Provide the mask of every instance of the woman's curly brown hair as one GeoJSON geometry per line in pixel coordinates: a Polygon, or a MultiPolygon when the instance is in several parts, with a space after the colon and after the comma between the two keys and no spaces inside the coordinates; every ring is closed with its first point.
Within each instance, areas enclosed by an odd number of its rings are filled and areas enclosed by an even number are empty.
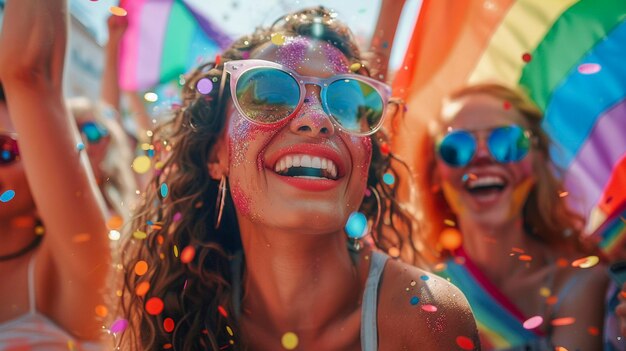
{"type": "MultiPolygon", "coordinates": [[[[253,34],[239,39],[221,55],[218,62],[203,64],[186,81],[183,91],[183,103],[172,120],[156,129],[153,143],[157,152],[155,158],[160,170],[154,175],[138,215],[133,222],[126,242],[122,256],[123,284],[120,306],[122,317],[129,321],[129,327],[122,335],[118,343],[123,350],[153,350],[167,348],[175,350],[246,350],[246,340],[241,334],[231,300],[233,283],[230,268],[230,260],[234,254],[242,249],[234,207],[228,191],[220,227],[215,228],[218,183],[209,176],[207,166],[209,155],[225,125],[225,112],[230,93],[226,90],[220,100],[220,89],[214,89],[208,94],[200,94],[195,87],[200,79],[210,79],[215,87],[229,87],[223,80],[223,62],[247,58],[252,50],[269,41],[272,33],[280,33],[286,36],[305,36],[329,42],[340,50],[353,62],[362,62],[359,50],[349,30],[335,19],[335,14],[321,7],[303,10],[279,19],[271,27],[257,29],[253,34]],[[162,312],[151,315],[144,306],[160,299],[163,303],[162,312]],[[135,268],[139,261],[147,263],[148,268],[146,274],[138,274],[135,268]],[[165,198],[160,191],[161,184],[167,184],[168,190],[165,198]]],[[[381,181],[385,173],[395,173],[392,167],[393,154],[381,151],[380,145],[387,142],[382,131],[372,136],[373,152],[367,185],[376,190],[363,200],[361,211],[371,218],[377,218],[379,211],[383,216],[372,229],[377,246],[382,249],[414,247],[411,240],[412,217],[395,198],[396,188],[381,181]]]]}

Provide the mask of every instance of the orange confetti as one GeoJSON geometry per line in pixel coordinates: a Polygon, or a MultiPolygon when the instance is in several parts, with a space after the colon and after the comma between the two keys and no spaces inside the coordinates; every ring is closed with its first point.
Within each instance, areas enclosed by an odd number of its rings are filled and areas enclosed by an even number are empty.
{"type": "Polygon", "coordinates": [[[91,237],[91,235],[87,233],[80,233],[82,234],[78,234],[73,237],[73,242],[76,243],[81,243],[89,241],[91,237]]]}
{"type": "Polygon", "coordinates": [[[461,234],[457,229],[453,228],[445,228],[441,233],[439,238],[439,242],[444,249],[452,251],[457,249],[461,246],[462,242],[462,238],[461,234]]]}
{"type": "Polygon", "coordinates": [[[565,317],[561,318],[558,318],[551,321],[551,324],[554,326],[565,326],[570,325],[575,323],[575,318],[573,317],[565,317]]]}
{"type": "Polygon", "coordinates": [[[150,315],[156,315],[160,314],[163,310],[164,306],[163,302],[160,298],[156,297],[152,297],[146,302],[145,309],[150,315]]]}
{"type": "Polygon", "coordinates": [[[546,303],[549,305],[553,305],[557,303],[558,301],[558,297],[556,296],[551,296],[546,299],[546,303]]]}
{"type": "Polygon", "coordinates": [[[584,268],[590,268],[594,266],[599,263],[599,257],[595,256],[589,256],[579,259],[578,259],[572,262],[571,266],[573,267],[584,268]]]}
{"type": "Polygon", "coordinates": [[[147,281],[142,281],[144,282],[140,282],[135,289],[135,291],[136,295],[141,297],[143,296],[149,291],[150,287],[150,283],[147,281]]]}
{"type": "Polygon", "coordinates": [[[164,241],[164,237],[162,235],[158,235],[157,238],[157,243],[160,245],[162,245],[164,241]]]}
{"type": "Polygon", "coordinates": [[[108,309],[103,305],[97,305],[95,309],[95,313],[100,317],[106,317],[108,313],[108,309]]]}
{"type": "Polygon", "coordinates": [[[567,267],[569,263],[568,260],[567,260],[563,258],[559,258],[556,263],[557,263],[557,266],[562,268],[567,267]]]}
{"type": "Polygon", "coordinates": [[[148,265],[146,261],[140,260],[135,265],[134,272],[139,276],[143,276],[148,270],[148,265]]]}
{"type": "Polygon", "coordinates": [[[561,346],[557,346],[555,349],[555,351],[568,351],[568,349],[565,349],[567,348],[561,346]]]}
{"type": "Polygon", "coordinates": [[[222,305],[218,306],[218,311],[223,317],[227,318],[228,316],[228,315],[225,309],[221,306],[222,305]]]}
{"type": "Polygon", "coordinates": [[[127,15],[127,11],[124,9],[120,7],[116,6],[111,6],[109,10],[110,12],[111,13],[116,16],[120,16],[122,17],[127,15]]]}
{"type": "Polygon", "coordinates": [[[182,251],[180,255],[181,261],[181,262],[186,264],[187,263],[191,262],[195,256],[196,251],[194,247],[192,246],[186,246],[182,251]]]}
{"type": "Polygon", "coordinates": [[[513,247],[512,250],[514,252],[522,254],[525,252],[523,249],[515,247],[513,247]]]}
{"type": "Polygon", "coordinates": [[[530,261],[532,260],[532,256],[528,255],[520,255],[519,258],[520,261],[530,261]]]}
{"type": "Polygon", "coordinates": [[[590,335],[594,336],[598,336],[600,332],[599,333],[599,328],[592,326],[590,326],[587,330],[590,335]]]}
{"type": "Polygon", "coordinates": [[[465,350],[473,350],[474,348],[474,343],[470,338],[463,336],[459,336],[456,338],[456,342],[458,346],[465,350]]]}
{"type": "Polygon", "coordinates": [[[566,191],[561,192],[559,193],[559,197],[563,198],[564,197],[568,196],[569,193],[566,191]]]}
{"type": "Polygon", "coordinates": [[[175,328],[175,324],[173,319],[168,317],[164,320],[163,325],[164,329],[167,333],[171,333],[174,329],[175,328]]]}
{"type": "Polygon", "coordinates": [[[163,345],[163,349],[172,349],[173,345],[171,343],[167,343],[163,345]]]}
{"type": "Polygon", "coordinates": [[[111,216],[107,222],[107,226],[109,230],[118,230],[122,227],[123,223],[123,221],[122,217],[115,215],[113,216],[111,216]]]}

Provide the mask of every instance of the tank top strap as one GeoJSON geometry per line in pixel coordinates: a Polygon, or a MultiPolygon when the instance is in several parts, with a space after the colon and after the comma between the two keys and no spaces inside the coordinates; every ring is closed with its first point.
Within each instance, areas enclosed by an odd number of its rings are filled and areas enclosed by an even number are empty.
{"type": "Polygon", "coordinates": [[[367,351],[376,351],[378,346],[377,319],[377,313],[378,291],[380,281],[384,268],[389,256],[377,251],[372,251],[370,268],[364,291],[363,297],[361,321],[361,342],[362,350],[367,351]]]}
{"type": "Polygon", "coordinates": [[[27,278],[28,287],[29,307],[29,311],[31,314],[36,313],[36,302],[35,279],[35,267],[36,255],[32,255],[29,261],[28,267],[27,278]]]}

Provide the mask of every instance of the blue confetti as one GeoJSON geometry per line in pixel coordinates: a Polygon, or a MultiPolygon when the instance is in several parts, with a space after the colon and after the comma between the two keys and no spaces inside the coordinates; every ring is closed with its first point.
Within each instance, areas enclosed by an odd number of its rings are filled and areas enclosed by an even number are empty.
{"type": "Polygon", "coordinates": [[[394,184],[395,180],[395,177],[390,173],[385,173],[383,176],[383,182],[389,185],[390,185],[394,184]]]}
{"type": "Polygon", "coordinates": [[[10,160],[11,156],[11,152],[8,150],[2,150],[2,152],[0,157],[1,159],[6,161],[10,160]]]}
{"type": "Polygon", "coordinates": [[[85,149],[85,145],[81,142],[80,142],[76,144],[76,148],[79,152],[84,150],[85,149]]]}
{"type": "Polygon", "coordinates": [[[410,300],[410,304],[413,305],[417,305],[419,302],[419,298],[417,296],[413,296],[410,300]]]}
{"type": "Polygon", "coordinates": [[[429,279],[429,277],[427,275],[423,275],[419,278],[424,281],[430,280],[429,279]]]}
{"type": "Polygon", "coordinates": [[[367,232],[367,220],[366,216],[362,213],[358,212],[351,213],[345,226],[345,230],[347,234],[350,238],[358,239],[364,237],[367,232]]]}
{"type": "Polygon", "coordinates": [[[0,195],[0,202],[6,202],[10,201],[14,198],[15,194],[15,191],[11,190],[8,190],[6,191],[0,195]]]}
{"type": "Polygon", "coordinates": [[[160,187],[160,189],[161,197],[163,198],[167,197],[168,193],[168,187],[166,183],[162,183],[160,187]]]}
{"type": "Polygon", "coordinates": [[[153,149],[149,149],[147,152],[147,156],[151,158],[153,158],[155,154],[155,151],[153,149]]]}

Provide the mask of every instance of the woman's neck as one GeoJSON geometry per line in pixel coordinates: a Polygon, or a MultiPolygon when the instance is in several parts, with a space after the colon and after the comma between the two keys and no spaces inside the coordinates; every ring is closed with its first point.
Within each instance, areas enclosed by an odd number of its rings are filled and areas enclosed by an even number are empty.
{"type": "Polygon", "coordinates": [[[541,243],[529,236],[523,228],[522,219],[518,218],[498,227],[487,226],[471,221],[459,220],[459,227],[463,237],[463,249],[475,265],[496,285],[508,279],[517,274],[529,274],[534,271],[533,267],[540,268],[541,265],[548,263],[549,259],[547,252],[541,243]]]}
{"type": "Polygon", "coordinates": [[[333,320],[344,319],[359,309],[365,279],[369,265],[364,262],[359,263],[352,260],[348,252],[345,235],[339,232],[321,235],[306,235],[299,233],[256,230],[252,233],[242,233],[245,256],[244,294],[242,304],[242,317],[257,325],[261,323],[268,331],[281,332],[292,331],[302,333],[320,331],[333,324],[333,320]]]}

